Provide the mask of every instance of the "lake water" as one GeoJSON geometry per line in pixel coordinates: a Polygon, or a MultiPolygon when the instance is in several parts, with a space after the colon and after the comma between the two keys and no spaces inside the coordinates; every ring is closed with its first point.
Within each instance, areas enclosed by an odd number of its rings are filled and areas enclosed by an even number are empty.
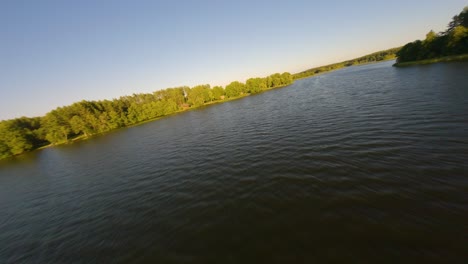
{"type": "Polygon", "coordinates": [[[123,129],[79,143],[51,148],[0,161],[0,263],[345,263],[466,263],[468,255],[468,63],[437,64],[405,68],[391,68],[392,61],[371,65],[352,67],[299,81],[288,87],[184,113],[139,126],[123,129]]]}

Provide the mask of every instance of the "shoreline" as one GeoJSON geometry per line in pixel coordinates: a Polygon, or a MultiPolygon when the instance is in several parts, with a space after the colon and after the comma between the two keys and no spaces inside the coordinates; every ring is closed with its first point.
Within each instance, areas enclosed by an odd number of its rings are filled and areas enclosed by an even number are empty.
{"type": "Polygon", "coordinates": [[[468,61],[468,54],[460,54],[462,55],[457,55],[447,56],[436,58],[423,60],[404,62],[398,63],[398,62],[392,65],[394,67],[406,67],[418,65],[424,65],[437,63],[446,62],[459,62],[468,61]]]}
{"type": "Polygon", "coordinates": [[[80,135],[63,141],[45,145],[14,155],[9,156],[1,158],[0,159],[1,160],[20,156],[24,154],[56,146],[72,144],[76,142],[81,141],[87,140],[94,137],[104,135],[111,132],[126,128],[137,126],[182,113],[209,106],[227,102],[237,100],[248,96],[255,95],[270,91],[276,89],[284,88],[293,84],[298,80],[313,77],[332,72],[337,70],[354,66],[359,66],[378,63],[392,60],[396,59],[393,57],[377,61],[369,61],[357,64],[350,65],[346,66],[342,64],[346,62],[346,61],[318,67],[315,67],[318,69],[324,67],[337,67],[332,69],[331,69],[314,74],[297,78],[293,76],[300,74],[298,73],[292,75],[292,82],[288,84],[278,86],[265,89],[253,94],[249,93],[243,94],[235,97],[223,99],[207,102],[202,105],[195,107],[191,107],[179,110],[173,113],[166,115],[146,120],[136,123],[127,125],[106,131],[98,133],[87,135],[80,135]]]}
{"type": "Polygon", "coordinates": [[[150,119],[126,126],[121,127],[107,131],[99,133],[91,134],[87,136],[83,135],[78,136],[59,143],[45,145],[29,151],[3,158],[0,158],[0,160],[4,160],[17,157],[27,153],[31,153],[40,150],[57,146],[72,144],[79,141],[84,141],[92,138],[98,136],[102,136],[109,133],[122,129],[126,129],[131,127],[135,127],[141,125],[159,120],[160,119],[166,118],[201,108],[236,100],[270,91],[276,89],[283,88],[294,84],[294,80],[292,83],[286,85],[282,85],[264,90],[260,92],[254,94],[248,93],[238,96],[221,100],[212,101],[196,107],[191,107],[186,109],[180,110],[171,114],[166,115],[150,119]]]}
{"type": "MultiPolygon", "coordinates": [[[[344,66],[332,69],[327,71],[323,71],[318,73],[307,76],[295,78],[294,76],[294,80],[299,80],[315,76],[317,76],[328,73],[345,68],[347,68],[357,66],[361,66],[379,63],[389,61],[394,60],[397,58],[395,57],[391,58],[377,61],[365,62],[366,63],[355,64],[347,66],[344,66]]],[[[333,64],[331,65],[327,65],[329,66],[333,66],[333,64]]],[[[322,68],[321,67],[317,67],[318,70],[318,68],[322,68]]],[[[316,68],[312,68],[312,69],[316,69],[316,68]]],[[[295,75],[294,73],[293,76],[295,75]]],[[[338,64],[340,64],[339,62],[338,64]]]]}
{"type": "Polygon", "coordinates": [[[387,61],[394,60],[394,57],[389,59],[383,60],[345,66],[333,69],[308,76],[302,77],[297,79],[293,77],[292,83],[278,86],[266,89],[254,94],[248,93],[238,96],[221,100],[211,101],[204,104],[196,107],[192,107],[180,110],[171,114],[161,116],[147,120],[114,129],[98,133],[87,135],[88,136],[82,135],[78,136],[59,143],[45,145],[19,154],[6,157],[0,159],[0,160],[4,160],[20,156],[24,154],[29,153],[48,148],[58,146],[72,144],[79,141],[83,141],[97,136],[101,136],[106,134],[112,132],[116,131],[120,129],[124,129],[141,125],[161,119],[176,115],[201,108],[223,103],[231,101],[238,100],[246,97],[261,94],[273,90],[282,88],[287,87],[295,83],[295,81],[303,79],[317,76],[335,71],[341,69],[355,66],[359,66],[378,63],[387,61]]]}

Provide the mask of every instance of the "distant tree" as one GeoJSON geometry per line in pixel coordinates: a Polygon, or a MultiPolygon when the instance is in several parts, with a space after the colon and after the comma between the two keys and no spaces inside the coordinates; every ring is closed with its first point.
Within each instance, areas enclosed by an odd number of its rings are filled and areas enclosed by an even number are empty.
{"type": "Polygon", "coordinates": [[[422,41],[418,40],[407,44],[401,48],[401,50],[397,52],[397,56],[398,56],[397,62],[401,62],[418,60],[420,56],[419,55],[420,51],[422,47],[422,41]]]}
{"type": "Polygon", "coordinates": [[[244,91],[245,85],[242,83],[237,81],[233,81],[228,85],[226,86],[225,91],[226,96],[227,96],[230,98],[235,97],[241,95],[244,91]]]}
{"type": "Polygon", "coordinates": [[[68,136],[72,131],[68,121],[70,119],[66,113],[63,108],[58,108],[50,112],[45,115],[41,120],[41,126],[45,128],[46,132],[45,136],[46,140],[53,144],[59,143],[64,141],[68,141],[68,136]]]}
{"type": "Polygon", "coordinates": [[[213,97],[210,87],[210,85],[199,85],[190,89],[189,93],[188,94],[188,103],[193,106],[197,107],[202,105],[207,102],[211,101],[213,97]]]}
{"type": "Polygon", "coordinates": [[[34,148],[34,142],[33,135],[31,131],[24,122],[27,120],[17,119],[12,120],[4,121],[0,123],[0,142],[2,142],[0,145],[1,151],[5,153],[0,155],[17,155],[30,150],[34,148]]]}
{"type": "Polygon", "coordinates": [[[293,82],[293,78],[291,74],[287,72],[285,72],[281,74],[281,77],[282,85],[287,85],[292,83],[293,82]]]}
{"type": "Polygon", "coordinates": [[[459,14],[460,24],[460,25],[466,27],[464,28],[468,28],[468,6],[464,7],[463,11],[459,14]]]}
{"type": "Polygon", "coordinates": [[[452,18],[452,21],[450,21],[447,27],[447,30],[443,33],[448,34],[454,30],[455,28],[459,26],[468,27],[468,6],[466,6],[460,14],[456,15],[452,18]]]}
{"type": "Polygon", "coordinates": [[[460,26],[455,27],[452,32],[450,32],[448,41],[447,46],[452,49],[452,53],[454,54],[458,54],[467,53],[468,51],[468,28],[465,27],[460,25],[460,26]]]}
{"type": "Polygon", "coordinates": [[[178,106],[182,106],[185,102],[184,89],[183,87],[180,87],[176,88],[171,88],[164,90],[163,90],[166,94],[164,99],[173,101],[178,106]]]}
{"type": "Polygon", "coordinates": [[[11,154],[10,149],[6,143],[3,139],[0,139],[0,159],[8,157],[12,155],[12,152],[11,154]]]}
{"type": "Polygon", "coordinates": [[[213,98],[213,100],[220,100],[222,96],[226,95],[225,94],[225,93],[224,89],[220,86],[216,86],[212,88],[213,98]]]}
{"type": "Polygon", "coordinates": [[[75,134],[83,134],[86,136],[87,136],[93,132],[92,128],[88,127],[87,123],[79,116],[78,115],[74,115],[69,121],[71,128],[75,134]]]}
{"type": "Polygon", "coordinates": [[[251,78],[246,81],[246,86],[247,92],[253,94],[258,93],[266,89],[267,89],[267,80],[264,78],[251,78]]]}
{"type": "Polygon", "coordinates": [[[281,74],[277,73],[270,75],[271,81],[271,86],[268,86],[271,88],[279,86],[282,84],[281,74]]]}
{"type": "Polygon", "coordinates": [[[434,41],[437,37],[437,34],[432,30],[430,31],[426,34],[426,37],[425,42],[430,42],[434,41]]]}

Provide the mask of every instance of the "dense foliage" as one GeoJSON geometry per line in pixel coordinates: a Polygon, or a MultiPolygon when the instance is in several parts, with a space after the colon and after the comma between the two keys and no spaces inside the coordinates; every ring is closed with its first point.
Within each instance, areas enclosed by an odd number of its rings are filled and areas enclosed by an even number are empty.
{"type": "Polygon", "coordinates": [[[452,20],[448,25],[447,30],[436,34],[435,32],[431,30],[423,41],[419,40],[406,44],[397,54],[397,63],[438,58],[446,56],[464,54],[468,53],[468,7],[465,7],[463,11],[459,15],[455,15],[452,20]]]}
{"type": "Polygon", "coordinates": [[[351,60],[341,62],[319,67],[309,69],[299,73],[293,75],[294,79],[298,79],[307,77],[312,76],[316,74],[322,73],[350,66],[375,62],[393,59],[396,57],[396,53],[400,50],[399,46],[398,48],[394,48],[377,52],[351,60]]]}
{"type": "Polygon", "coordinates": [[[212,88],[208,85],[199,85],[191,88],[187,87],[170,88],[147,94],[135,94],[131,96],[124,96],[114,100],[94,101],[81,101],[68,106],[60,107],[48,113],[42,117],[29,118],[25,117],[0,122],[0,159],[19,154],[47,145],[64,143],[78,137],[84,137],[139,123],[188,109],[223,100],[260,92],[269,89],[292,84],[293,80],[291,73],[277,73],[264,78],[252,78],[247,80],[245,84],[237,81],[231,83],[225,87],[216,86],[212,88]]]}

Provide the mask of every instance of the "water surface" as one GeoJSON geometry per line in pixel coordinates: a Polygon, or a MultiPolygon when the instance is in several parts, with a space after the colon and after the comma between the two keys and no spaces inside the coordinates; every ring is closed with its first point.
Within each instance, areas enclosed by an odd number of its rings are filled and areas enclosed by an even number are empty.
{"type": "Polygon", "coordinates": [[[47,149],[0,161],[0,263],[329,263],[416,263],[466,263],[468,214],[468,63],[437,64],[406,68],[393,68],[390,61],[377,64],[348,68],[299,81],[288,87],[241,99],[188,112],[139,126],[120,130],[79,143],[47,149]]]}

